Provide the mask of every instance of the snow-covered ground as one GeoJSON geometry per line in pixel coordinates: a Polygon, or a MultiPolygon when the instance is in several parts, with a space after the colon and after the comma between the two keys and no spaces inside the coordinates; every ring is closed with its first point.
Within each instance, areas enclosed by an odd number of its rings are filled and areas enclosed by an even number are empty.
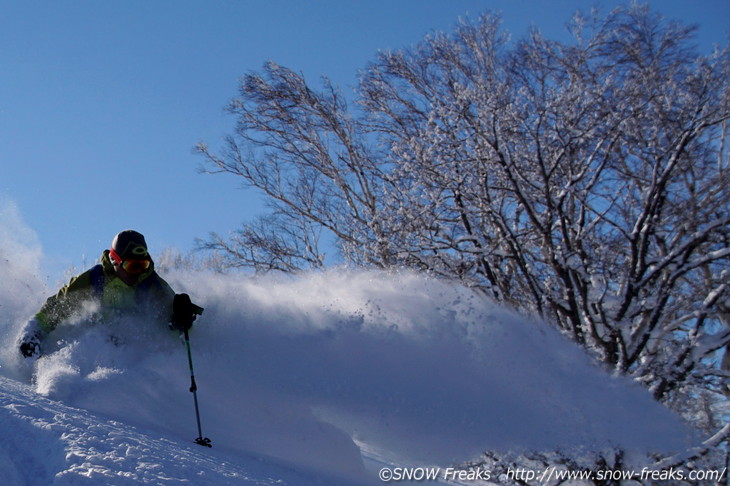
{"type": "Polygon", "coordinates": [[[92,326],[83,320],[58,328],[49,339],[45,356],[35,363],[21,358],[14,344],[21,325],[54,290],[40,281],[40,253],[25,231],[0,230],[0,342],[0,467],[4,484],[30,485],[125,484],[249,484],[322,485],[378,484],[378,465],[446,466],[478,457],[483,450],[625,447],[637,450],[679,451],[688,446],[688,432],[677,417],[652,400],[647,391],[625,379],[612,377],[592,365],[584,352],[548,327],[492,304],[455,285],[407,272],[396,273],[333,271],[288,278],[175,272],[163,275],[178,292],[186,291],[206,311],[190,332],[203,432],[213,443],[211,450],[193,443],[197,432],[185,347],[175,334],[143,322],[125,321],[92,326]]]}

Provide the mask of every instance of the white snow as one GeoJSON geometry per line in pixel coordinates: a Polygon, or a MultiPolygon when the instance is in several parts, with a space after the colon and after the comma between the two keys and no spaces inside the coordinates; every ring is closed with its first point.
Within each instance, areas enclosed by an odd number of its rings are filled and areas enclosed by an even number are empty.
{"type": "Polygon", "coordinates": [[[583,351],[549,328],[476,297],[468,289],[415,274],[333,270],[294,278],[183,273],[162,274],[178,292],[189,292],[193,301],[206,308],[190,332],[203,434],[212,440],[212,450],[192,443],[198,435],[185,348],[176,335],[149,322],[122,321],[91,326],[86,319],[60,327],[48,339],[45,356],[36,362],[22,359],[14,345],[22,323],[56,290],[43,284],[38,275],[40,252],[27,242],[27,232],[13,231],[6,216],[0,242],[0,469],[5,485],[128,484],[265,485],[378,484],[377,465],[447,465],[473,459],[485,450],[601,448],[612,444],[636,450],[679,451],[688,446],[687,429],[674,414],[652,400],[645,390],[626,379],[611,377],[591,364],[583,351]],[[26,234],[21,245],[13,234],[26,234]]]}

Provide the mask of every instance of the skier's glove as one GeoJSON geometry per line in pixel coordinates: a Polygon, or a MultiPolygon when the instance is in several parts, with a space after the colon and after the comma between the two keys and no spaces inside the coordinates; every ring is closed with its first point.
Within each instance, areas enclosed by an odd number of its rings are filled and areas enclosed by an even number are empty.
{"type": "Polygon", "coordinates": [[[38,332],[34,332],[27,335],[22,338],[20,344],[19,348],[22,355],[26,358],[32,357],[36,357],[40,356],[41,352],[41,334],[38,332]]]}
{"type": "Polygon", "coordinates": [[[202,314],[203,308],[192,303],[188,294],[182,293],[184,294],[175,294],[173,302],[173,315],[170,323],[172,328],[181,331],[189,330],[192,326],[193,322],[198,315],[202,314]]]}

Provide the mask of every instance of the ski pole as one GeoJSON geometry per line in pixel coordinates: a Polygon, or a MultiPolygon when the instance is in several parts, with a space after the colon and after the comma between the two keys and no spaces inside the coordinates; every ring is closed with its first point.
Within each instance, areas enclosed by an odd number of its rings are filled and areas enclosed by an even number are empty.
{"type": "Polygon", "coordinates": [[[184,329],[184,336],[187,350],[191,380],[191,386],[189,391],[193,393],[197,425],[198,433],[198,437],[195,441],[195,443],[203,446],[212,447],[211,440],[208,438],[203,438],[202,432],[197,394],[197,387],[194,374],[190,345],[188,330],[184,329]]]}

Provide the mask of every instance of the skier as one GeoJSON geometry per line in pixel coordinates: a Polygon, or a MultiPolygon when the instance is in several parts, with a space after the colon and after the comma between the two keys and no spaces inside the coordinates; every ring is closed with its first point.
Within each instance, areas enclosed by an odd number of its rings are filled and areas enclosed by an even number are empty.
{"type": "Polygon", "coordinates": [[[156,273],[153,260],[149,254],[144,236],[134,230],[125,230],[116,235],[109,250],[104,250],[100,264],[75,277],[54,296],[49,297],[38,313],[27,322],[20,337],[19,348],[23,357],[37,357],[41,355],[41,343],[59,324],[84,310],[89,302],[95,302],[99,305],[96,317],[103,320],[119,315],[136,313],[164,324],[168,322],[171,328],[184,332],[190,328],[196,316],[203,310],[194,305],[187,294],[175,294],[169,284],[156,273]]]}

